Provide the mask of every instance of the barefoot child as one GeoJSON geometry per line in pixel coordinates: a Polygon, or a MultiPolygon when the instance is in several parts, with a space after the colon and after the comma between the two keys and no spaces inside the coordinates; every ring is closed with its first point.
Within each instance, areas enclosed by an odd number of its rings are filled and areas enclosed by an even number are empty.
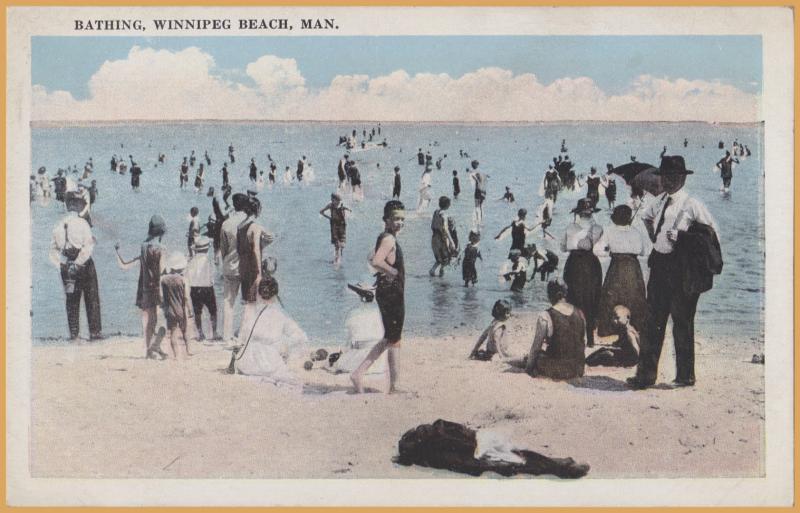
{"type": "Polygon", "coordinates": [[[182,253],[171,253],[167,261],[167,273],[161,279],[161,283],[163,298],[163,311],[166,321],[172,357],[176,359],[185,359],[189,356],[187,330],[187,317],[192,319],[193,315],[188,306],[190,304],[189,291],[184,281],[183,272],[187,264],[186,258],[182,253]]]}
{"type": "Polygon", "coordinates": [[[405,220],[405,208],[402,202],[394,199],[385,204],[383,213],[384,231],[378,237],[370,263],[378,272],[378,277],[375,295],[380,312],[384,329],[383,337],[372,349],[364,360],[350,377],[357,393],[363,393],[363,376],[374,362],[381,356],[383,352],[388,350],[388,393],[396,392],[397,372],[397,360],[404,322],[405,310],[404,291],[405,275],[403,253],[397,241],[397,235],[403,229],[405,220]]]}
{"type": "Polygon", "coordinates": [[[484,361],[490,361],[498,352],[502,358],[506,358],[510,356],[503,344],[503,339],[506,329],[505,321],[509,320],[511,313],[511,306],[509,302],[505,300],[497,300],[494,305],[492,311],[493,320],[480,336],[470,354],[469,358],[484,361]],[[480,349],[484,342],[486,342],[486,350],[480,349]]]}

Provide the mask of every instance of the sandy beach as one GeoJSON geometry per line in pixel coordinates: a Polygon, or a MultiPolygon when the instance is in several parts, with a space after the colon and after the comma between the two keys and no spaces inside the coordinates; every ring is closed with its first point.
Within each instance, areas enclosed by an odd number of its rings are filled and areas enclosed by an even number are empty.
{"type": "MultiPolygon", "coordinates": [[[[415,338],[403,340],[400,387],[406,392],[394,395],[380,393],[352,394],[348,376],[319,369],[298,372],[307,386],[304,394],[225,373],[231,354],[219,344],[192,343],[193,358],[185,362],[144,360],[141,339],[113,338],[99,344],[68,346],[37,346],[33,348],[31,457],[33,477],[176,478],[387,478],[460,477],[454,473],[393,464],[399,438],[407,429],[442,418],[504,433],[521,446],[551,456],[572,458],[592,465],[588,478],[640,477],[752,477],[764,475],[764,366],[750,363],[748,354],[705,354],[698,349],[697,364],[698,385],[693,388],[672,389],[674,359],[666,343],[658,386],[644,391],[630,391],[623,382],[632,369],[587,368],[586,377],[566,383],[532,378],[503,363],[471,361],[465,358],[474,343],[473,336],[453,336],[435,339],[415,338]]],[[[510,328],[511,347],[520,352],[530,343],[530,318],[517,318],[510,328]]],[[[367,386],[378,392],[386,387],[381,376],[368,376],[367,386]]]]}

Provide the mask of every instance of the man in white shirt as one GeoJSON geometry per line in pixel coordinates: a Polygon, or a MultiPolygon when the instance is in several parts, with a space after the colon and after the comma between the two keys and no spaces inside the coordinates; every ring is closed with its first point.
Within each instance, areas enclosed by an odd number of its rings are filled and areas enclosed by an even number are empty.
{"type": "Polygon", "coordinates": [[[694,320],[699,294],[685,292],[681,278],[684,270],[674,251],[680,232],[685,232],[695,222],[710,226],[715,232],[719,233],[716,223],[706,207],[698,200],[690,197],[683,188],[687,176],[694,172],[686,169],[683,156],[663,156],[658,173],[665,193],[647,206],[642,218],[653,245],[653,250],[648,260],[650,271],[647,287],[648,319],[636,376],[627,380],[633,388],[645,388],[654,384],[657,376],[658,363],[663,343],[667,321],[672,316],[677,371],[674,383],[679,386],[693,386],[695,382],[694,365],[694,320]]]}
{"type": "Polygon", "coordinates": [[[85,208],[85,202],[79,193],[71,192],[65,195],[65,202],[68,212],[54,227],[49,255],[50,261],[59,268],[66,297],[66,308],[71,342],[78,340],[80,323],[79,318],[81,296],[84,299],[91,340],[102,339],[100,304],[97,277],[92,258],[95,241],[90,225],[77,214],[85,208]]]}
{"type": "Polygon", "coordinates": [[[223,292],[224,299],[223,308],[223,338],[226,342],[234,339],[233,326],[234,309],[240,286],[239,259],[237,248],[237,231],[240,224],[247,218],[243,210],[248,201],[248,195],[238,193],[231,196],[234,210],[222,224],[220,238],[220,250],[222,258],[223,292]]]}

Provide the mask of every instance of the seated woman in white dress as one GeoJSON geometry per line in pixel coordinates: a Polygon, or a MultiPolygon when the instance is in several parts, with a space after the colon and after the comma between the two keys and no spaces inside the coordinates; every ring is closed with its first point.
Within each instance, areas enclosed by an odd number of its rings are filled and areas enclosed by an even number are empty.
{"type": "Polygon", "coordinates": [[[277,384],[300,385],[301,381],[295,375],[287,364],[291,353],[305,353],[308,339],[303,330],[290,318],[277,301],[278,284],[273,276],[264,276],[259,284],[258,291],[264,302],[254,319],[241,327],[240,334],[244,343],[234,357],[234,366],[236,373],[251,376],[256,376],[265,381],[277,384]]]}

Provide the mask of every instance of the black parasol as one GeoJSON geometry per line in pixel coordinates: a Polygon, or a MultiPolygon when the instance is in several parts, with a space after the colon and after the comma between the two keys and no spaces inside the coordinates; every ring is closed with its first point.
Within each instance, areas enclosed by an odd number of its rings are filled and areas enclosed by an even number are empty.
{"type": "Polygon", "coordinates": [[[649,193],[656,196],[664,192],[660,178],[656,173],[658,169],[650,164],[639,162],[631,162],[612,169],[610,173],[616,174],[622,177],[627,184],[632,187],[636,186],[649,193]]]}

